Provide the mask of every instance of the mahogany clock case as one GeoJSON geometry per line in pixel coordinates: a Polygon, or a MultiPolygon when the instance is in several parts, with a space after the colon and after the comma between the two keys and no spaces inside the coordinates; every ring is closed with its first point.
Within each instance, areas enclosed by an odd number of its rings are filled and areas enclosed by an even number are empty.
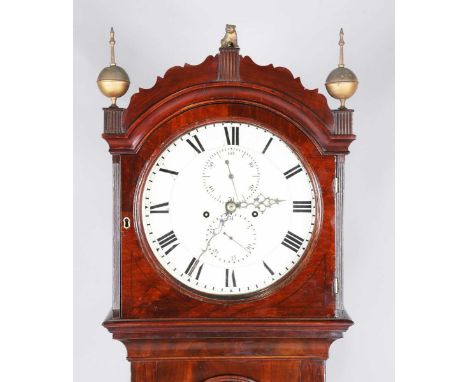
{"type": "MultiPolygon", "coordinates": [[[[152,89],[142,90],[133,96],[128,108],[106,111],[106,132],[103,136],[108,142],[115,161],[120,167],[120,218],[129,218],[132,223],[129,230],[119,224],[120,238],[120,308],[117,316],[124,319],[229,318],[288,318],[335,317],[337,308],[334,288],[335,270],[335,180],[337,156],[347,153],[348,145],[355,137],[351,134],[334,134],[337,125],[324,97],[315,90],[306,90],[287,69],[257,66],[249,57],[238,56],[238,49],[226,49],[216,56],[210,56],[200,65],[171,68],[152,89]],[[321,208],[314,242],[309,246],[302,262],[288,277],[260,294],[239,300],[217,300],[193,293],[167,276],[154,259],[142,235],[138,210],[142,180],[148,167],[167,145],[185,132],[202,125],[226,121],[235,121],[253,124],[271,131],[290,145],[316,179],[321,208]],[[223,60],[230,65],[218,66],[218,60],[223,60]]],[[[350,111],[339,116],[350,120],[350,111]]]]}
{"type": "Polygon", "coordinates": [[[325,97],[316,90],[307,90],[287,69],[256,65],[249,57],[241,57],[237,48],[222,48],[218,55],[209,57],[200,65],[171,68],[151,89],[142,89],[132,97],[128,109],[104,108],[104,135],[113,156],[114,182],[114,290],[113,309],[104,324],[114,337],[125,344],[132,371],[132,382],[175,381],[295,381],[324,382],[329,347],[352,323],[343,310],[340,283],[341,267],[342,171],[349,144],[356,138],[352,133],[352,110],[329,110],[325,97]],[[139,211],[142,185],[149,167],[168,145],[184,133],[199,126],[227,121],[240,122],[261,127],[275,134],[290,145],[314,180],[319,204],[314,238],[308,246],[302,260],[287,277],[258,294],[239,299],[215,299],[191,291],[166,275],[152,255],[142,234],[139,211]]]}

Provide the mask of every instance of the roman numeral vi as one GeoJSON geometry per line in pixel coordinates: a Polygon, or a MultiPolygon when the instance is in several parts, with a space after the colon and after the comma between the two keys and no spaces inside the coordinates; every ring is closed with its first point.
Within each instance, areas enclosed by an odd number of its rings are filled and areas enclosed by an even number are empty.
{"type": "Polygon", "coordinates": [[[225,271],[225,286],[228,287],[230,286],[230,279],[232,282],[232,286],[235,287],[237,286],[236,283],[235,275],[234,270],[230,271],[231,270],[227,269],[225,271]]]}

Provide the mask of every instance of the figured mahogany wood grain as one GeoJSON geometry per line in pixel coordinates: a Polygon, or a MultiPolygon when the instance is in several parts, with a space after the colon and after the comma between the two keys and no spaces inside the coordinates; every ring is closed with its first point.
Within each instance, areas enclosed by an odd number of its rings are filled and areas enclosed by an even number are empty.
{"type": "Polygon", "coordinates": [[[132,382],[159,382],[163,381],[178,382],[323,382],[325,378],[325,367],[323,361],[300,360],[236,360],[230,359],[222,362],[207,360],[195,360],[173,361],[169,360],[137,362],[132,362],[132,382]]]}
{"type": "Polygon", "coordinates": [[[324,381],[324,369],[323,362],[313,362],[290,360],[257,360],[253,361],[241,360],[230,360],[225,362],[213,361],[169,361],[147,362],[132,362],[132,382],[158,382],[162,381],[179,382],[320,382],[324,381]]]}

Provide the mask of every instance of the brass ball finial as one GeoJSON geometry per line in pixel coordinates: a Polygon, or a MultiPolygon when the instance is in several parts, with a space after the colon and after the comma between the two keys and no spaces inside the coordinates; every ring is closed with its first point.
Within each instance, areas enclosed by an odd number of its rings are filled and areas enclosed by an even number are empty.
{"type": "Polygon", "coordinates": [[[111,98],[111,107],[117,107],[116,103],[116,99],[124,95],[128,90],[130,83],[129,77],[125,70],[121,67],[116,65],[115,60],[114,45],[115,47],[114,31],[111,27],[109,44],[111,48],[111,62],[109,67],[105,67],[100,73],[97,80],[97,84],[101,92],[107,97],[111,98]]]}
{"type": "Polygon", "coordinates": [[[325,85],[328,92],[333,98],[340,100],[340,109],[346,109],[344,102],[354,94],[358,86],[358,80],[355,74],[349,69],[345,68],[343,55],[344,37],[343,29],[341,27],[340,34],[340,39],[339,41],[340,51],[338,68],[334,69],[327,77],[325,85]]]}

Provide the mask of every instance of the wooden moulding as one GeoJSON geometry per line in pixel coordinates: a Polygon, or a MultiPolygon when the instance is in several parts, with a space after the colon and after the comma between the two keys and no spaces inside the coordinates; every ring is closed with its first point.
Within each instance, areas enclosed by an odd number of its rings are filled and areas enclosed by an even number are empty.
{"type": "Polygon", "coordinates": [[[211,359],[286,358],[303,358],[324,361],[328,358],[329,347],[334,340],[342,337],[342,333],[352,325],[352,321],[347,318],[323,320],[289,320],[285,321],[265,320],[181,320],[174,321],[166,320],[126,320],[109,318],[103,325],[113,334],[113,338],[122,341],[127,348],[129,361],[173,359],[200,359],[207,358],[211,359]]]}
{"type": "Polygon", "coordinates": [[[181,319],[175,320],[153,319],[148,320],[122,319],[114,319],[110,314],[103,324],[113,335],[114,339],[125,340],[132,340],[149,339],[161,341],[165,339],[174,340],[207,339],[257,339],[337,339],[342,337],[342,333],[348,329],[353,323],[344,311],[342,318],[318,319],[209,319],[181,319]]]}
{"type": "Polygon", "coordinates": [[[120,340],[126,347],[129,360],[132,366],[132,382],[174,381],[195,382],[247,382],[267,381],[272,382],[296,381],[301,382],[323,382],[325,378],[325,362],[328,356],[330,346],[352,323],[348,318],[324,320],[297,320],[293,321],[265,320],[197,320],[179,321],[149,320],[145,321],[127,320],[114,320],[110,318],[103,324],[113,333],[114,338],[120,340]]]}

